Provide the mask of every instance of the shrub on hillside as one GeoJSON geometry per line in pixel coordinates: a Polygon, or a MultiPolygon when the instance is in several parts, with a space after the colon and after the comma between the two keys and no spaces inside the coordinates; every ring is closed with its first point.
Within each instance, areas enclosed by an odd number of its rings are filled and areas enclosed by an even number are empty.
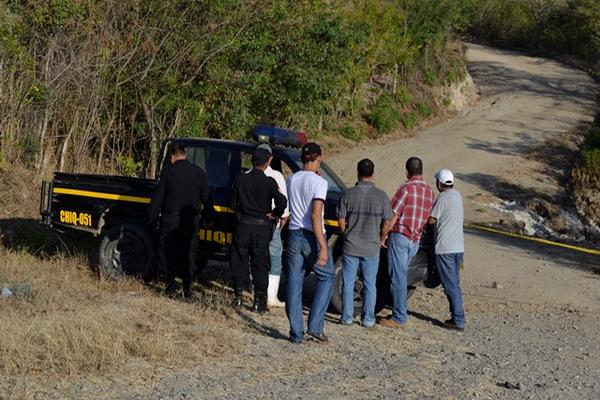
{"type": "Polygon", "coordinates": [[[344,137],[353,141],[358,142],[363,139],[363,133],[360,128],[353,126],[348,125],[343,127],[339,130],[339,134],[344,137]]]}
{"type": "Polygon", "coordinates": [[[387,134],[396,128],[400,119],[400,112],[390,95],[385,93],[380,96],[372,108],[368,118],[370,124],[372,124],[381,134],[387,134]]]}
{"type": "Polygon", "coordinates": [[[406,129],[411,129],[416,126],[418,122],[418,118],[416,114],[413,112],[410,112],[403,114],[401,118],[401,121],[403,125],[406,129]]]}

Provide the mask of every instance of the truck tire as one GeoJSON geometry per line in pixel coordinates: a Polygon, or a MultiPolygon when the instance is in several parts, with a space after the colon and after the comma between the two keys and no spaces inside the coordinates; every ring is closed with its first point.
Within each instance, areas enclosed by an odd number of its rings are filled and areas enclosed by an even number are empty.
{"type": "MultiPolygon", "coordinates": [[[[342,312],[342,287],[343,283],[342,264],[342,258],[341,256],[336,259],[334,267],[336,274],[336,280],[332,297],[331,304],[336,311],[341,314],[342,312]]],[[[360,315],[362,307],[362,294],[363,284],[360,276],[358,276],[355,283],[354,290],[354,316],[360,315]]],[[[379,294],[378,297],[378,301],[376,301],[375,314],[379,313],[385,305],[385,302],[379,300],[379,294]]],[[[379,292],[379,285],[377,285],[378,290],[379,292]]]]}
{"type": "Polygon", "coordinates": [[[99,268],[101,273],[109,279],[116,280],[120,279],[126,274],[131,274],[139,277],[147,281],[151,279],[155,273],[156,269],[156,247],[155,242],[148,230],[139,225],[133,224],[122,224],[112,228],[105,233],[101,242],[99,252],[99,268]]]}

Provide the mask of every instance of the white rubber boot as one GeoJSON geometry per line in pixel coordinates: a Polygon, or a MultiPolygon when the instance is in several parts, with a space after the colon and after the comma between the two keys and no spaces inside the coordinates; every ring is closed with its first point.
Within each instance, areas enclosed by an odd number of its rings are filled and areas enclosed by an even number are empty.
{"type": "Polygon", "coordinates": [[[269,275],[269,283],[267,293],[267,305],[270,307],[284,307],[286,304],[278,300],[277,295],[279,287],[280,281],[280,276],[276,275],[269,275]]]}

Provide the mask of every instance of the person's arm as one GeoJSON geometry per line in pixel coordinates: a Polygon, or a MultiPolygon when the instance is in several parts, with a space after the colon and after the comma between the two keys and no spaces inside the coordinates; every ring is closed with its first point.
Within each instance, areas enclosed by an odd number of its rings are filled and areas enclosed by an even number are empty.
{"type": "Polygon", "coordinates": [[[341,196],[337,207],[336,212],[338,219],[339,227],[342,233],[346,232],[347,224],[346,218],[347,214],[347,195],[345,191],[341,196]]]}
{"type": "Polygon", "coordinates": [[[328,261],[328,248],[327,243],[323,229],[323,220],[324,200],[318,199],[314,199],[312,202],[312,214],[311,216],[313,232],[317,240],[319,246],[319,250],[317,262],[317,265],[322,266],[326,265],[328,261]]]}
{"type": "Polygon", "coordinates": [[[275,180],[271,178],[271,195],[274,201],[275,206],[271,213],[275,216],[279,218],[283,215],[286,209],[287,205],[287,198],[281,193],[275,180]]]}
{"type": "Polygon", "coordinates": [[[203,170],[202,170],[199,191],[200,189],[200,200],[203,206],[207,203],[209,195],[209,187],[208,176],[203,170]]]}
{"type": "Polygon", "coordinates": [[[154,223],[159,216],[163,206],[165,193],[166,193],[166,184],[168,167],[162,171],[160,178],[159,183],[152,197],[148,212],[149,222],[154,223]]]}
{"type": "Polygon", "coordinates": [[[396,224],[399,218],[403,211],[408,195],[408,190],[403,186],[398,189],[391,201],[392,212],[393,214],[389,221],[389,225],[385,226],[385,223],[382,232],[381,239],[381,244],[383,247],[387,247],[386,241],[389,233],[393,228],[396,224]]]}
{"type": "Polygon", "coordinates": [[[338,217],[338,222],[340,230],[342,234],[345,233],[347,226],[346,219],[344,218],[338,217]]]}
{"type": "Polygon", "coordinates": [[[444,204],[443,199],[438,196],[435,200],[432,207],[427,223],[431,225],[432,225],[436,224],[442,213],[443,208],[444,204]]]}
{"type": "Polygon", "coordinates": [[[382,247],[387,247],[386,242],[390,231],[396,222],[399,217],[392,211],[391,203],[387,195],[383,194],[383,199],[382,197],[383,205],[383,219],[380,234],[380,242],[382,247]]]}
{"type": "Polygon", "coordinates": [[[239,199],[239,195],[238,182],[240,178],[239,176],[234,182],[234,183],[231,194],[230,204],[230,208],[235,211],[238,209],[239,199]]]}
{"type": "Polygon", "coordinates": [[[385,221],[382,227],[381,236],[380,238],[382,247],[387,248],[387,241],[389,233],[395,225],[399,217],[398,214],[394,213],[391,219],[385,221]]]}

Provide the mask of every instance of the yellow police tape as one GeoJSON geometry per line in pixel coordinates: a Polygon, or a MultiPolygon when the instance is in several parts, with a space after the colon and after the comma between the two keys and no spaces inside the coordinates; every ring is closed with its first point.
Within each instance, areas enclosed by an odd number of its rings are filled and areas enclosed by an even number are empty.
{"type": "Polygon", "coordinates": [[[595,255],[600,255],[600,250],[592,249],[561,243],[539,238],[522,235],[482,225],[476,224],[464,224],[465,228],[475,229],[489,232],[511,237],[553,246],[564,248],[584,253],[595,255]]]}

